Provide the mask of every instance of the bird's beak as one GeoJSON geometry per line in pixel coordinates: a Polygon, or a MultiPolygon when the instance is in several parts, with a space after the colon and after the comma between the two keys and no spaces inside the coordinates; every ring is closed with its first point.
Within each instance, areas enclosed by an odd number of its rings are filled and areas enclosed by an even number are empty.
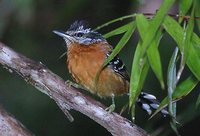
{"type": "Polygon", "coordinates": [[[67,38],[67,40],[70,36],[71,38],[71,36],[67,34],[63,31],[59,31],[55,30],[52,32],[56,34],[59,36],[64,37],[62,38],[67,38]]]}
{"type": "Polygon", "coordinates": [[[52,32],[54,33],[61,37],[65,40],[65,41],[68,48],[72,43],[76,41],[76,39],[72,36],[63,31],[59,31],[55,30],[52,32]]]}

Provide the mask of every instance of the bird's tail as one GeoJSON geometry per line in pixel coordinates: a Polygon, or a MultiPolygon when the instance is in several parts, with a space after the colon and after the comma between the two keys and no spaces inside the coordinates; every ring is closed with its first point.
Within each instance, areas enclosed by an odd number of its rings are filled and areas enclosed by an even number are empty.
{"type": "MultiPolygon", "coordinates": [[[[150,115],[154,112],[153,111],[157,110],[158,108],[160,103],[159,102],[154,95],[143,92],[141,92],[137,100],[137,104],[150,115]]],[[[165,118],[168,114],[169,114],[167,110],[166,109],[165,107],[164,109],[163,109],[160,111],[165,118]]]]}

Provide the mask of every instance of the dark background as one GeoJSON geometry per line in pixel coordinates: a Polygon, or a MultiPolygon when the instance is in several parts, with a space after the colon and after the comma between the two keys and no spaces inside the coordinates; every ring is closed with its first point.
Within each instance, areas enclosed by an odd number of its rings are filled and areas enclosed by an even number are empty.
{"type": "MultiPolygon", "coordinates": [[[[159,6],[160,0],[144,0],[140,1],[132,0],[99,0],[97,1],[91,0],[21,0],[0,0],[0,40],[12,48],[30,58],[41,62],[65,80],[70,79],[65,62],[66,58],[64,57],[60,59],[59,58],[66,50],[64,45],[64,40],[52,33],[53,30],[66,30],[73,21],[77,20],[87,20],[92,28],[94,28],[110,20],[129,14],[136,12],[147,12],[154,13],[159,6]]],[[[31,131],[36,135],[51,136],[64,136],[68,135],[73,136],[85,135],[90,136],[94,136],[110,135],[105,129],[85,116],[75,111],[70,112],[76,120],[72,123],[70,123],[63,113],[51,99],[26,83],[22,78],[15,74],[10,74],[7,70],[0,66],[0,104],[4,106],[6,110],[15,116],[20,121],[31,131]]],[[[196,87],[194,91],[178,103],[177,109],[178,119],[183,126],[179,130],[182,136],[193,135],[200,135],[198,131],[200,119],[199,116],[199,110],[194,108],[197,96],[199,91],[199,87],[196,87]]],[[[159,114],[151,120],[148,120],[148,115],[138,108],[136,109],[136,124],[143,128],[148,132],[155,135],[158,134],[162,136],[167,135],[174,135],[171,131],[168,119],[163,119],[159,114]]],[[[159,48],[161,52],[161,56],[164,74],[166,81],[166,74],[168,62],[176,43],[168,36],[164,36],[162,40],[159,48]]],[[[150,71],[145,83],[144,89],[154,94],[160,99],[165,98],[167,90],[161,90],[158,82],[154,74],[150,71]]],[[[120,54],[121,58],[125,63],[129,72],[131,68],[132,59],[135,47],[137,45],[138,35],[134,34],[132,38],[120,54]]],[[[128,100],[126,96],[117,98],[117,113],[128,100]]],[[[103,34],[127,22],[124,21],[98,31],[103,34]]],[[[121,36],[115,36],[107,40],[114,46],[116,44],[120,37],[121,36]]],[[[87,93],[96,99],[108,105],[111,103],[111,99],[102,100],[87,93]]],[[[177,13],[176,5],[170,12],[173,13],[177,13]]],[[[190,73],[186,68],[183,77],[184,77],[190,73]]],[[[130,115],[126,113],[122,115],[130,119],[130,115]]]]}

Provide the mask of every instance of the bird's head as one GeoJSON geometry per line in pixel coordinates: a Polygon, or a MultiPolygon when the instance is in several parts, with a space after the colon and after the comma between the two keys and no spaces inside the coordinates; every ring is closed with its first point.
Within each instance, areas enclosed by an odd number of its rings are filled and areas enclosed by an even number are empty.
{"type": "Polygon", "coordinates": [[[66,42],[67,46],[70,46],[70,44],[77,43],[83,45],[88,45],[100,42],[106,42],[106,39],[99,33],[95,31],[91,30],[92,29],[88,27],[85,21],[75,21],[69,28],[66,32],[62,31],[52,31],[56,34],[62,37],[63,37],[66,42]]]}

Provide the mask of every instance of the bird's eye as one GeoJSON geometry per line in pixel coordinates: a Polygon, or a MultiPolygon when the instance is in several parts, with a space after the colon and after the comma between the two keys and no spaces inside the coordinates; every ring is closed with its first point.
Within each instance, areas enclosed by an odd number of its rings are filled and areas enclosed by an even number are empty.
{"type": "Polygon", "coordinates": [[[82,37],[83,35],[83,33],[77,33],[76,36],[78,37],[82,37]]]}

